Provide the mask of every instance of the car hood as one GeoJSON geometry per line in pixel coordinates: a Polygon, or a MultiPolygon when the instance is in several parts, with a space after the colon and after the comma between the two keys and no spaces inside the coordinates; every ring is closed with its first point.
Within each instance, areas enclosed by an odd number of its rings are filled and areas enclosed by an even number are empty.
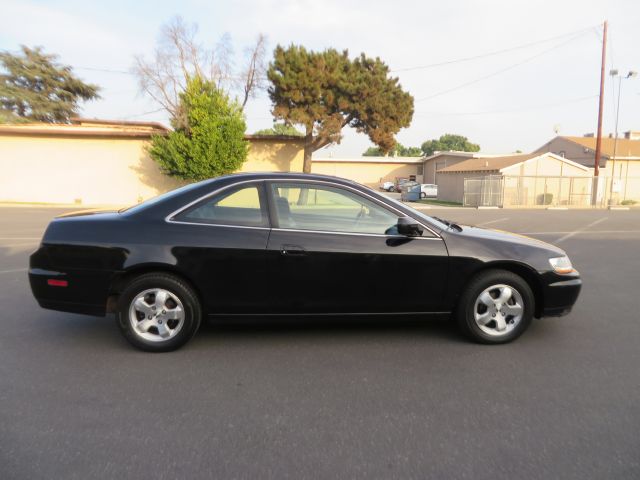
{"type": "MultiPolygon", "coordinates": [[[[493,241],[514,244],[546,250],[561,255],[565,255],[564,250],[549,243],[530,237],[518,234],[500,230],[483,228],[469,225],[461,225],[463,231],[459,232],[455,231],[455,235],[470,238],[474,238],[483,241],[493,241]]],[[[453,231],[449,228],[448,232],[453,231]]]]}

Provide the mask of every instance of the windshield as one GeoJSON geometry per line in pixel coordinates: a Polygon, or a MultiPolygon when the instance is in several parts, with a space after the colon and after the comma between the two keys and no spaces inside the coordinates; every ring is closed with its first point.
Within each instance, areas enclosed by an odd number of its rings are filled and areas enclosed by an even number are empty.
{"type": "Polygon", "coordinates": [[[189,184],[151,198],[140,203],[123,208],[119,210],[119,213],[135,213],[157,204],[167,199],[173,198],[175,196],[188,192],[201,186],[206,182],[210,182],[212,180],[205,180],[203,181],[189,184]]]}

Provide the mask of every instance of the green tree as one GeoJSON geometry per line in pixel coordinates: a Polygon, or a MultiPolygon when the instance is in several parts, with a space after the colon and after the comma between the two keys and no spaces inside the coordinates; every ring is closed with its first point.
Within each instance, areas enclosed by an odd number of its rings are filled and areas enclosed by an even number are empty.
{"type": "Polygon", "coordinates": [[[348,126],[368,135],[371,141],[385,152],[390,151],[395,144],[394,135],[402,128],[409,127],[413,114],[413,97],[402,89],[397,78],[390,77],[387,65],[378,58],[371,59],[362,54],[351,61],[346,50],[341,52],[331,48],[322,52],[307,51],[304,47],[292,45],[287,48],[276,47],[273,60],[269,67],[267,75],[271,83],[268,92],[273,105],[273,116],[290,124],[304,127],[305,144],[303,172],[310,172],[313,152],[323,147],[340,141],[342,128],[348,126]]]}
{"type": "MultiPolygon", "coordinates": [[[[423,153],[420,147],[406,147],[400,143],[396,143],[396,144],[391,150],[388,154],[395,157],[421,157],[423,153]]],[[[379,147],[369,147],[361,156],[384,156],[384,154],[379,147]]]]}
{"type": "Polygon", "coordinates": [[[454,134],[446,134],[437,139],[429,140],[424,142],[421,147],[422,150],[425,156],[431,156],[437,151],[452,151],[475,152],[480,151],[480,145],[469,142],[467,138],[463,136],[454,134]]]}
{"type": "Polygon", "coordinates": [[[244,138],[246,124],[239,104],[232,100],[212,82],[197,76],[188,79],[185,91],[180,94],[180,120],[172,120],[173,131],[165,136],[154,136],[149,148],[150,156],[159,163],[164,173],[187,180],[200,180],[236,171],[245,160],[248,152],[248,143],[244,138]]]}
{"type": "Polygon", "coordinates": [[[70,123],[70,118],[77,115],[80,102],[99,98],[99,86],[85,83],[73,75],[71,67],[59,64],[56,55],[45,54],[39,46],[33,49],[21,45],[21,53],[15,55],[8,52],[0,52],[0,122],[16,122],[35,121],[51,123],[70,123]]]}
{"type": "Polygon", "coordinates": [[[272,128],[258,130],[253,134],[258,135],[280,135],[299,136],[303,136],[304,134],[292,126],[284,123],[274,123],[272,128]]]}

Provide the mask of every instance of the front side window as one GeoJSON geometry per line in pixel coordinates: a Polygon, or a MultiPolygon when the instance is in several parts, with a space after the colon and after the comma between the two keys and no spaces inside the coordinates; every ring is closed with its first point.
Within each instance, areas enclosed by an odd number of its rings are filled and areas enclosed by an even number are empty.
{"type": "Polygon", "coordinates": [[[261,197],[260,189],[256,184],[226,191],[212,198],[206,199],[176,216],[175,220],[197,223],[244,226],[267,226],[267,215],[261,197]]]}
{"type": "Polygon", "coordinates": [[[311,184],[289,183],[277,183],[271,185],[273,195],[276,214],[280,228],[285,228],[305,230],[351,233],[384,234],[395,234],[398,216],[385,208],[357,194],[344,189],[311,184]]]}

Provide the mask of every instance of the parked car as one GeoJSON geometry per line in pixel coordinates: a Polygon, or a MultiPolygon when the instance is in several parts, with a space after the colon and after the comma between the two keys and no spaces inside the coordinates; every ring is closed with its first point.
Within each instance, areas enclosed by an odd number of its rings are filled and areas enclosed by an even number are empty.
{"type": "Polygon", "coordinates": [[[389,181],[385,181],[380,185],[380,189],[384,191],[391,192],[395,191],[395,187],[394,182],[389,181]]]}
{"type": "Polygon", "coordinates": [[[121,211],[84,211],[59,216],[48,225],[39,248],[30,256],[29,277],[33,294],[42,308],[101,316],[114,311],[121,334],[133,345],[147,351],[168,351],[182,346],[194,335],[204,317],[254,315],[418,314],[452,316],[466,335],[479,342],[491,344],[509,342],[524,333],[534,317],[567,315],[579,294],[582,280],[563,250],[542,241],[498,231],[462,225],[426,215],[357,183],[328,176],[292,173],[259,173],[229,175],[189,185],[121,211]]]}
{"type": "Polygon", "coordinates": [[[421,198],[425,199],[426,198],[437,198],[438,196],[438,186],[435,184],[422,184],[421,187],[421,198]]]}

